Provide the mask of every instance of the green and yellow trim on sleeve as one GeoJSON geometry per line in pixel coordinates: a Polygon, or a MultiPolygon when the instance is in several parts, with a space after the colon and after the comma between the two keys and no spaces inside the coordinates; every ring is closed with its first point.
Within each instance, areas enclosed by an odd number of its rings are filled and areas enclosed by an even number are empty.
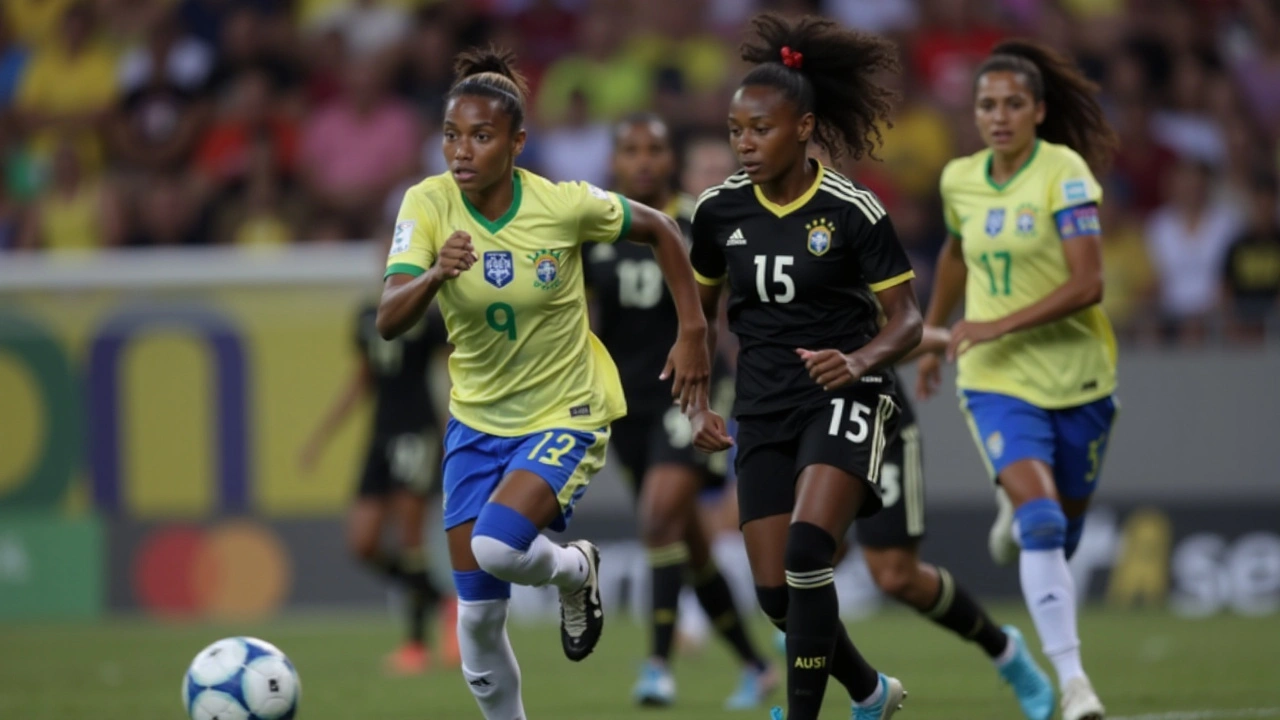
{"type": "Polygon", "coordinates": [[[615,242],[627,238],[631,229],[632,221],[632,210],[630,202],[626,197],[616,193],[612,193],[619,203],[621,207],[623,215],[622,224],[615,242]]]}
{"type": "Polygon", "coordinates": [[[408,263],[395,263],[388,266],[384,275],[384,280],[394,274],[406,274],[413,277],[417,277],[425,273],[427,269],[408,263]]]}
{"type": "Polygon", "coordinates": [[[905,272],[891,278],[878,282],[869,284],[870,290],[877,293],[912,280],[915,276],[913,269],[905,272]]]}
{"type": "Polygon", "coordinates": [[[725,275],[718,278],[710,278],[700,273],[695,269],[694,274],[695,279],[699,284],[712,287],[720,286],[725,281],[725,275]]]}

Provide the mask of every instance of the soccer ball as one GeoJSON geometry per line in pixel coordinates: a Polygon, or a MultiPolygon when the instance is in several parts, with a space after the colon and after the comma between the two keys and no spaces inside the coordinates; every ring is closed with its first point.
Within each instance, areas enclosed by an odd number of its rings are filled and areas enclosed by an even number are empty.
{"type": "Polygon", "coordinates": [[[191,720],[289,720],[295,716],[300,697],[300,680],[291,662],[277,647],[265,641],[248,637],[235,637],[220,640],[210,645],[197,654],[186,673],[182,688],[183,703],[191,720]]]}

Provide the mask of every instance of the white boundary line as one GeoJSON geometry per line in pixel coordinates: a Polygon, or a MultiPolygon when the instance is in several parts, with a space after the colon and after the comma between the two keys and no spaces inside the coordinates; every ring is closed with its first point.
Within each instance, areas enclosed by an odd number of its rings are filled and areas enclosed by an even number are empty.
{"type": "Polygon", "coordinates": [[[1110,720],[1240,720],[1270,718],[1280,718],[1280,707],[1273,708],[1252,708],[1229,710],[1210,710],[1169,712],[1110,718],[1110,720]]]}

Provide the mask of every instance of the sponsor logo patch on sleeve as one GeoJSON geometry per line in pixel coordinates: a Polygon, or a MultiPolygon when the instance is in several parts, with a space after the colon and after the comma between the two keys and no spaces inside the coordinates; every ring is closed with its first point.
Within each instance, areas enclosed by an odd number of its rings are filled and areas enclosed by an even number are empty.
{"type": "Polygon", "coordinates": [[[412,220],[398,222],[395,229],[392,243],[389,254],[393,256],[407,252],[410,248],[413,232],[417,223],[412,220]]]}

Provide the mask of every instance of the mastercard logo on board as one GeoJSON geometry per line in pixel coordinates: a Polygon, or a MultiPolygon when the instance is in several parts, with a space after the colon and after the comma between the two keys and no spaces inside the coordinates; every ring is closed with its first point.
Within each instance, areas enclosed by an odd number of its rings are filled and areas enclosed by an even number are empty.
{"type": "Polygon", "coordinates": [[[177,619],[256,620],[272,615],[287,597],[292,581],[291,565],[287,552],[275,534],[262,525],[250,521],[236,520],[208,527],[170,525],[158,528],[143,541],[134,555],[132,570],[133,589],[140,605],[152,614],[177,619]]]}

